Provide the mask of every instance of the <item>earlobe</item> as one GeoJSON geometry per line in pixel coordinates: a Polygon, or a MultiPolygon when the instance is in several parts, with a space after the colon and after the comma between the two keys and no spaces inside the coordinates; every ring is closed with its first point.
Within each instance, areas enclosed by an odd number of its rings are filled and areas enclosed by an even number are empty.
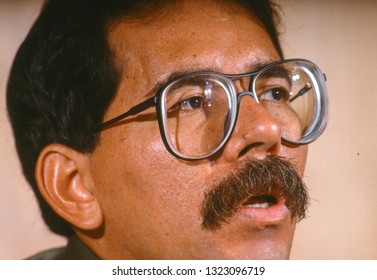
{"type": "Polygon", "coordinates": [[[93,191],[94,187],[88,163],[88,156],[66,146],[59,144],[52,144],[45,147],[39,156],[36,167],[36,178],[39,189],[42,195],[47,202],[54,210],[59,215],[74,226],[84,230],[93,230],[101,226],[103,222],[103,218],[101,208],[93,191]]]}

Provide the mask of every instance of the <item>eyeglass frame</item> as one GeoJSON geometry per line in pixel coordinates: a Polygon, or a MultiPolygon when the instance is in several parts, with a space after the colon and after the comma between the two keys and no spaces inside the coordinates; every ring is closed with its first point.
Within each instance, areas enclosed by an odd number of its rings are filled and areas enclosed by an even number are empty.
{"type": "MultiPolygon", "coordinates": [[[[128,117],[136,115],[152,107],[156,107],[157,118],[161,137],[166,149],[174,156],[180,159],[188,161],[195,161],[209,158],[221,150],[227,142],[232,134],[238,119],[239,109],[241,98],[247,95],[251,96],[260,105],[258,97],[253,91],[255,87],[255,82],[260,74],[264,72],[268,69],[280,64],[294,62],[306,64],[311,66],[311,72],[307,73],[313,81],[318,82],[314,85],[319,88],[313,91],[316,95],[316,99],[321,101],[316,106],[314,115],[316,116],[314,123],[315,125],[307,135],[300,139],[299,143],[281,137],[282,142],[295,146],[306,145],[311,143],[317,139],[324,131],[328,122],[328,101],[326,84],[327,78],[317,65],[310,60],[297,58],[284,59],[267,64],[255,71],[238,74],[228,74],[212,71],[198,71],[187,73],[170,80],[161,87],[160,87],[155,95],[134,106],[124,113],[102,123],[94,126],[87,131],[93,133],[98,132],[128,117]],[[212,75],[220,77],[226,81],[231,92],[226,91],[228,96],[230,95],[233,103],[230,108],[230,126],[227,130],[226,134],[221,142],[216,149],[207,155],[198,157],[187,157],[174,150],[167,136],[166,125],[165,105],[162,98],[170,85],[174,84],[174,82],[183,78],[197,75],[212,75]],[[249,91],[237,92],[233,80],[239,78],[245,78],[250,77],[249,91]],[[317,72],[317,76],[313,78],[313,72],[317,72]],[[313,131],[315,132],[312,136],[313,131]]],[[[308,88],[304,87],[293,97],[289,100],[292,100],[306,93],[311,87],[308,88]]]]}

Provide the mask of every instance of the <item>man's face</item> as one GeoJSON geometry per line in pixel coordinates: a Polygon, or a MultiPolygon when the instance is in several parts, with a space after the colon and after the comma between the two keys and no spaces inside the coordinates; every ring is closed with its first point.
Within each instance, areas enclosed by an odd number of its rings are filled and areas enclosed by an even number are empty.
{"type": "MultiPolygon", "coordinates": [[[[229,141],[217,155],[207,160],[191,162],[181,160],[171,155],[166,149],[161,138],[154,107],[101,132],[100,143],[91,156],[91,170],[95,185],[94,192],[100,204],[104,217],[103,235],[94,243],[88,242],[90,247],[102,258],[161,259],[199,259],[288,258],[294,232],[296,221],[285,206],[282,198],[277,197],[273,207],[264,208],[266,201],[246,202],[232,209],[226,219],[215,226],[203,227],[203,208],[209,191],[214,188],[214,184],[243,167],[248,160],[261,160],[273,154],[290,160],[302,174],[306,158],[306,147],[287,147],[280,142],[281,128],[262,106],[246,96],[241,101],[237,124],[229,141]]],[[[253,70],[259,66],[280,59],[267,33],[248,12],[232,4],[219,4],[204,2],[188,1],[182,5],[165,10],[152,19],[125,20],[115,23],[109,35],[109,41],[122,75],[121,83],[116,95],[105,116],[106,120],[118,115],[148,98],[151,89],[175,72],[183,73],[204,70],[210,70],[225,73],[243,73],[253,70]]],[[[240,82],[238,90],[245,91],[240,82]]]]}

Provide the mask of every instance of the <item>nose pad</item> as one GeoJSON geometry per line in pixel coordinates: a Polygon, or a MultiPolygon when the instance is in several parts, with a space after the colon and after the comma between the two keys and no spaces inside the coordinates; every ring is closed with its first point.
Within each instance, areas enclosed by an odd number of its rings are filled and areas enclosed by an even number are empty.
{"type": "Polygon", "coordinates": [[[273,118],[259,102],[257,96],[252,92],[247,91],[239,94],[238,97],[238,115],[234,130],[230,138],[223,149],[221,155],[214,161],[221,162],[234,162],[244,157],[249,156],[258,159],[263,159],[270,155],[277,155],[281,148],[281,129],[278,121],[273,118]],[[242,98],[244,97],[252,97],[250,98],[242,98]]]}

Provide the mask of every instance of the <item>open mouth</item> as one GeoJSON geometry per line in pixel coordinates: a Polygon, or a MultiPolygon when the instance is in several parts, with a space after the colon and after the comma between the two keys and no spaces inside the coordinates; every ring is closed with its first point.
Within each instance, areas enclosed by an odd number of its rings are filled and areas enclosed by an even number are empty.
{"type": "Polygon", "coordinates": [[[240,208],[238,208],[240,214],[241,214],[249,220],[255,223],[257,222],[259,226],[262,225],[275,225],[280,223],[288,218],[290,212],[286,204],[284,197],[277,193],[271,192],[251,196],[246,200],[242,203],[240,208]]]}
{"type": "Polygon", "coordinates": [[[265,195],[253,196],[248,199],[244,204],[243,202],[243,206],[253,208],[263,208],[265,209],[278,203],[278,201],[276,197],[270,194],[269,195],[265,195]]]}

